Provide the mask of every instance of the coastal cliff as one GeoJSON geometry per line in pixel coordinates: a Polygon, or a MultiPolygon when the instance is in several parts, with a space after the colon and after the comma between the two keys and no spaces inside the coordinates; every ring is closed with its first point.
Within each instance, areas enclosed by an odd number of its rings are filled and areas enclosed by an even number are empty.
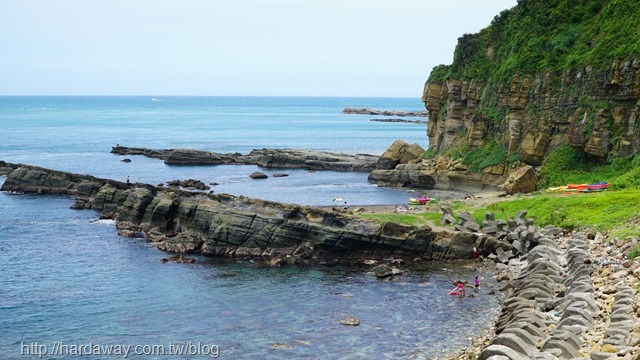
{"type": "MultiPolygon", "coordinates": [[[[377,174],[381,182],[394,182],[396,178],[411,178],[411,186],[431,187],[426,183],[408,173],[437,173],[448,178],[462,178],[482,186],[508,183],[508,176],[523,171],[522,166],[540,167],[550,154],[563,145],[573,147],[585,162],[605,163],[617,158],[637,155],[640,148],[640,59],[640,4],[632,1],[587,0],[576,3],[565,0],[552,1],[520,0],[516,6],[497,15],[488,27],[475,34],[466,34],[458,39],[452,64],[434,67],[425,85],[422,98],[429,115],[427,130],[430,149],[412,164],[377,174]]],[[[534,191],[535,187],[527,186],[526,191],[534,191]]]]}
{"type": "Polygon", "coordinates": [[[70,195],[76,198],[73,209],[91,209],[99,212],[101,218],[114,219],[122,235],[134,237],[146,237],[162,250],[178,253],[197,253],[214,256],[262,257],[268,259],[291,263],[340,258],[362,259],[389,256],[430,259],[469,259],[474,246],[488,254],[505,243],[488,236],[458,232],[436,232],[427,226],[416,227],[399,224],[370,221],[342,212],[266,201],[223,194],[209,194],[157,187],[146,184],[127,184],[112,180],[57,171],[33,166],[0,162],[0,168],[9,173],[1,190],[25,193],[70,195]]]}

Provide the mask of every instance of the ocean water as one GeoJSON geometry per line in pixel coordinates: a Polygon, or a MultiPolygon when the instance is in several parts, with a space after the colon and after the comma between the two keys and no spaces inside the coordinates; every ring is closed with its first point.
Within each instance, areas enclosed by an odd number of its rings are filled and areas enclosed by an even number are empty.
{"type": "MultiPolygon", "coordinates": [[[[43,358],[62,359],[74,358],[107,359],[124,357],[95,355],[73,356],[74,345],[107,345],[138,345],[140,352],[152,352],[151,347],[188,346],[192,355],[147,356],[143,358],[212,358],[214,344],[220,358],[239,359],[318,358],[432,358],[465,345],[492,319],[499,306],[484,286],[474,299],[451,298],[447,294],[455,279],[473,280],[473,263],[435,263],[407,265],[404,275],[389,282],[376,280],[369,265],[268,268],[243,260],[198,258],[195,264],[161,264],[160,259],[168,256],[143,240],[118,237],[113,222],[97,220],[96,212],[70,210],[71,198],[0,193],[0,359],[38,358],[38,351],[47,350],[43,358]],[[361,319],[360,327],[340,326],[339,320],[349,317],[361,319]]],[[[139,97],[0,97],[0,160],[30,164],[120,180],[129,175],[133,181],[156,183],[191,178],[220,183],[213,191],[307,205],[330,205],[337,195],[354,204],[391,204],[407,201],[407,190],[376,187],[367,182],[366,174],[288,170],[290,177],[258,181],[247,178],[252,171],[273,172],[253,166],[186,167],[164,165],[161,161],[133,155],[131,164],[108,152],[115,145],[156,148],[189,148],[248,153],[253,148],[304,148],[338,152],[381,154],[396,138],[428,146],[424,125],[370,122],[371,116],[340,114],[346,106],[415,111],[423,109],[419,99],[334,98],[189,97],[139,97]]]]}

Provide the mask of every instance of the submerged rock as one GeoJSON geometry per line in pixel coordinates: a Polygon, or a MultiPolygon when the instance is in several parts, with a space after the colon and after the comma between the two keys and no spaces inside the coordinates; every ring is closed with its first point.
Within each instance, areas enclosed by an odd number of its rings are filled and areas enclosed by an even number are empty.
{"type": "Polygon", "coordinates": [[[267,179],[268,177],[265,173],[259,172],[253,172],[250,176],[251,179],[267,179]]]}
{"type": "Polygon", "coordinates": [[[169,186],[177,186],[188,189],[193,190],[209,190],[210,188],[209,186],[205,185],[202,181],[193,179],[188,179],[186,180],[175,180],[167,182],[168,187],[169,186]]]}
{"type": "Polygon", "coordinates": [[[373,269],[375,274],[377,278],[386,278],[392,276],[394,273],[392,268],[388,266],[383,264],[384,265],[379,265],[377,266],[373,269]]]}
{"type": "Polygon", "coordinates": [[[352,317],[353,318],[348,318],[340,320],[340,324],[347,326],[359,326],[360,324],[360,320],[352,317]]]}
{"type": "Polygon", "coordinates": [[[169,258],[164,258],[160,260],[163,263],[171,262],[174,263],[195,263],[196,259],[184,256],[179,254],[180,255],[176,255],[169,258]]]}

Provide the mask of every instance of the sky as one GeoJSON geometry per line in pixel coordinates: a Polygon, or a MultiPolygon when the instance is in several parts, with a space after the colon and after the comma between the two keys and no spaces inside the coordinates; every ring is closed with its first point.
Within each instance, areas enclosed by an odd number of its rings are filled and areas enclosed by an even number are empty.
{"type": "Polygon", "coordinates": [[[170,95],[420,97],[425,82],[433,66],[451,63],[457,39],[464,34],[477,32],[488,25],[498,12],[516,6],[516,0],[153,0],[0,0],[0,95],[170,95]]]}

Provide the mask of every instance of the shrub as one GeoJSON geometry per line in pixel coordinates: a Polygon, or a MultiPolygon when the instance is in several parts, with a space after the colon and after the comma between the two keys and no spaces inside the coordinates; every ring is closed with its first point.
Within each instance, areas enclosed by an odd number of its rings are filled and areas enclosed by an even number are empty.
{"type": "Polygon", "coordinates": [[[504,164],[506,157],[506,151],[502,145],[492,140],[488,142],[480,148],[475,150],[469,151],[463,156],[462,162],[468,166],[468,171],[477,172],[489,166],[504,164]]]}

